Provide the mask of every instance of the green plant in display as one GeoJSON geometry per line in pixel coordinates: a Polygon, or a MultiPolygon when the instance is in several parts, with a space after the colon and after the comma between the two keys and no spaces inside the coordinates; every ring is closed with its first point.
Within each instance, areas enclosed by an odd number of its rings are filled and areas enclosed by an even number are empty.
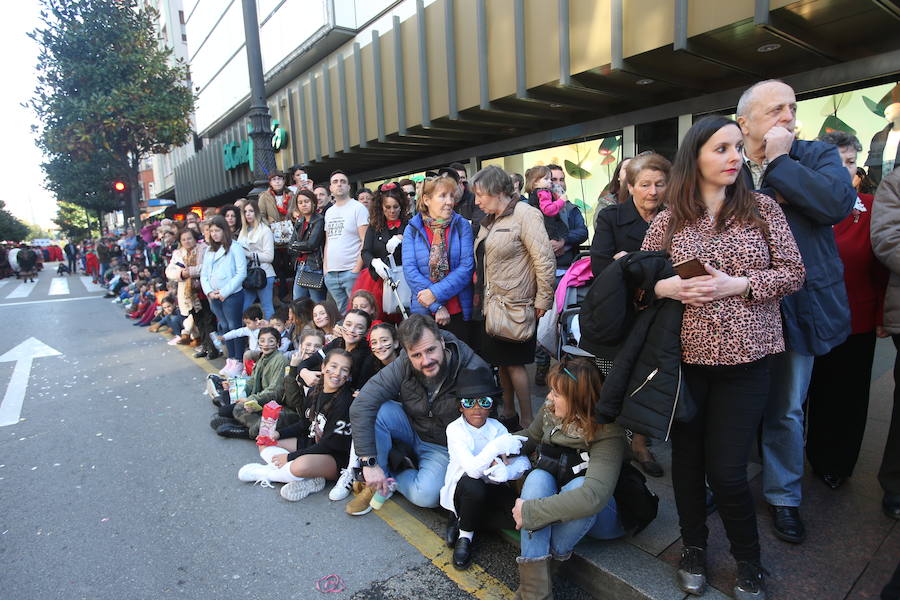
{"type": "Polygon", "coordinates": [[[849,125],[837,116],[837,111],[847,105],[852,97],[852,91],[846,93],[833,95],[830,99],[830,102],[826,103],[821,112],[822,116],[826,117],[816,137],[836,131],[843,131],[852,135],[856,135],[856,131],[849,125]]]}

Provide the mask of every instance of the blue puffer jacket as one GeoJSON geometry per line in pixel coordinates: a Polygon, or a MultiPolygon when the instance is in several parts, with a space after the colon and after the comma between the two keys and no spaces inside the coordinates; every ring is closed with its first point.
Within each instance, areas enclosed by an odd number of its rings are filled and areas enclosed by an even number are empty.
{"type": "Polygon", "coordinates": [[[430,246],[421,214],[416,214],[408,223],[403,236],[402,254],[404,275],[411,292],[411,312],[434,315],[451,297],[458,296],[462,309],[464,319],[468,321],[471,317],[473,302],[473,289],[472,278],[474,270],[474,252],[472,227],[466,220],[454,211],[449,229],[448,244],[450,270],[446,277],[438,282],[431,282],[429,272],[430,246]],[[422,307],[417,300],[417,296],[420,291],[429,287],[438,301],[428,307],[422,307]]]}
{"type": "MultiPolygon", "coordinates": [[[[835,146],[820,142],[794,141],[789,154],[778,157],[767,166],[759,191],[775,198],[779,192],[787,203],[781,205],[801,253],[806,271],[806,280],[801,290],[782,299],[781,307],[787,349],[806,355],[822,355],[844,341],[851,332],[850,310],[843,275],[843,267],[837,248],[832,227],[846,217],[853,207],[856,197],[849,175],[835,146]]],[[[742,174],[752,189],[752,177],[745,164],[742,174]]]]}

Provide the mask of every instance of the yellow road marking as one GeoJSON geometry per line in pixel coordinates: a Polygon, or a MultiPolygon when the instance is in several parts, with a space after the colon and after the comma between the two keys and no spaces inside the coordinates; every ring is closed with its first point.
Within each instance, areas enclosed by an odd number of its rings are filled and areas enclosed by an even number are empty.
{"type": "MultiPolygon", "coordinates": [[[[475,564],[465,571],[456,570],[452,565],[452,550],[445,545],[444,541],[415,517],[395,502],[388,501],[375,513],[411,545],[436,566],[463,591],[481,600],[510,600],[513,596],[513,591],[500,581],[475,564]]],[[[181,352],[199,367],[208,373],[217,373],[216,367],[204,359],[193,358],[194,349],[185,345],[175,345],[181,352]]]]}
{"type": "Polygon", "coordinates": [[[475,564],[465,571],[456,570],[452,565],[452,550],[448,548],[442,539],[415,517],[394,502],[387,501],[379,511],[373,511],[404,538],[407,542],[418,550],[437,567],[463,591],[483,600],[508,599],[513,598],[513,592],[504,584],[475,564]]]}

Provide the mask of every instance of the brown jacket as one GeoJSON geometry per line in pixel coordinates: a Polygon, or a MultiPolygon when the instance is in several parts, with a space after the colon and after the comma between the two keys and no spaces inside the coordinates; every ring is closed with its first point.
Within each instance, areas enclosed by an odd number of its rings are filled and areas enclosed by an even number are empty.
{"type": "Polygon", "coordinates": [[[283,215],[277,210],[275,197],[271,190],[267,190],[260,195],[258,200],[260,212],[259,216],[260,220],[267,224],[274,222],[289,220],[291,217],[291,213],[295,206],[295,197],[286,187],[283,192],[288,204],[287,213],[283,215]]]}
{"type": "Polygon", "coordinates": [[[900,334],[900,168],[896,168],[884,178],[876,191],[871,219],[871,236],[872,248],[876,257],[889,269],[890,277],[885,298],[883,324],[886,331],[892,334],[900,334]]]}
{"type": "Polygon", "coordinates": [[[523,202],[511,201],[506,210],[499,216],[488,215],[484,220],[475,241],[476,256],[483,256],[484,295],[496,294],[514,302],[533,301],[536,309],[549,310],[552,306],[555,283],[556,262],[543,221],[543,215],[539,210],[523,202]]]}

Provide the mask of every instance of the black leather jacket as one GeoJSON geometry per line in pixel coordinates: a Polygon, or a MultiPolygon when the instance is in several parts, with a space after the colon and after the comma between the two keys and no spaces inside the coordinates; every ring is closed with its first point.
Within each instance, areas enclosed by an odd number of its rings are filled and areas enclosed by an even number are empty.
{"type": "Polygon", "coordinates": [[[310,218],[309,224],[304,228],[304,220],[296,221],[294,232],[289,243],[289,251],[293,259],[297,261],[304,261],[310,270],[322,271],[323,256],[322,256],[325,240],[324,219],[321,215],[313,214],[310,218]]]}

